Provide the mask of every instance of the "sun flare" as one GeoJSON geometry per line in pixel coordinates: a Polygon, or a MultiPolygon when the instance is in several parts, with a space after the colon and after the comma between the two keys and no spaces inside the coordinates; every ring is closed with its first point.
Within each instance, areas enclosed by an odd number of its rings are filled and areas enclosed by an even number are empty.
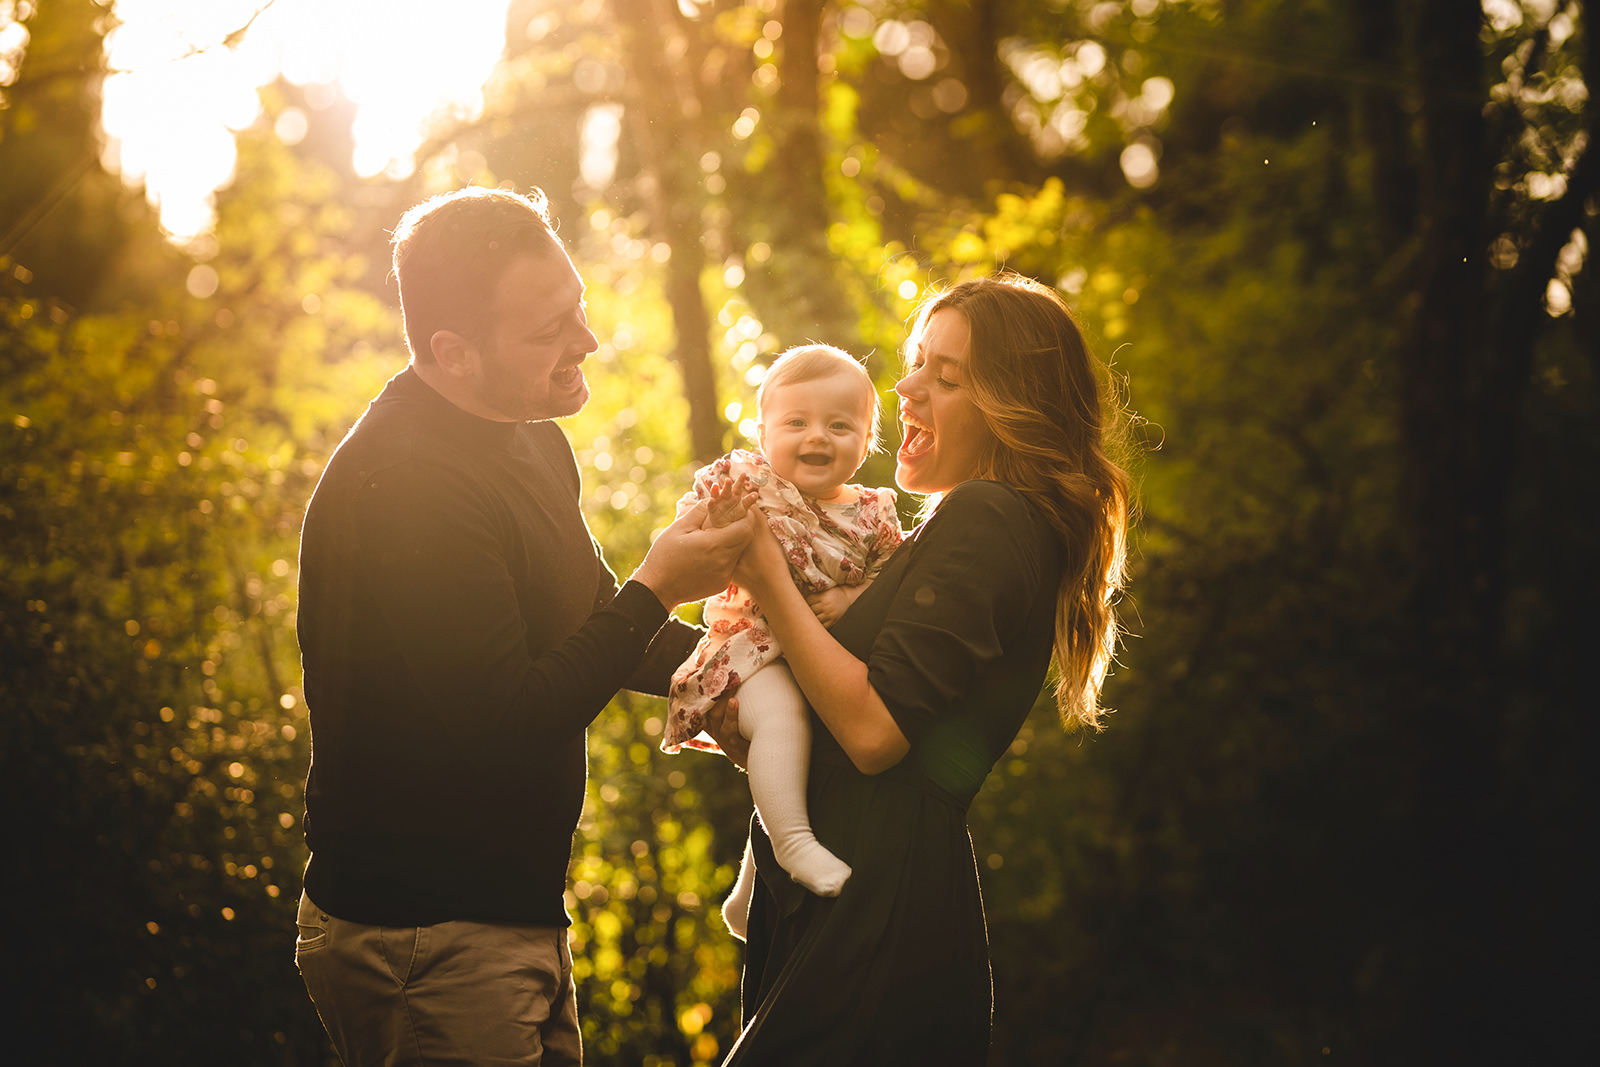
{"type": "MultiPolygon", "coordinates": [[[[353,165],[359,174],[406,173],[429,118],[444,109],[471,119],[482,111],[482,86],[504,49],[507,0],[460,0],[447,8],[419,0],[117,0],[116,26],[108,36],[103,124],[107,137],[105,162],[131,182],[143,182],[168,231],[180,240],[205,231],[212,222],[211,194],[230,180],[235,162],[234,132],[250,126],[262,114],[257,90],[279,75],[298,86],[337,86],[356,107],[353,165]]],[[[278,131],[292,138],[294,123],[278,131]]]]}

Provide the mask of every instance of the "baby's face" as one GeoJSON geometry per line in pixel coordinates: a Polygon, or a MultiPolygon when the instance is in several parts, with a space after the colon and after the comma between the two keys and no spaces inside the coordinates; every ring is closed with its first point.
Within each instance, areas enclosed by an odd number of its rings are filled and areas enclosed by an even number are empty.
{"type": "Polygon", "coordinates": [[[764,392],[759,437],[763,452],[776,473],[794,484],[803,494],[814,499],[832,500],[864,461],[871,425],[871,396],[865,396],[862,383],[850,376],[840,374],[774,387],[764,392]]]}

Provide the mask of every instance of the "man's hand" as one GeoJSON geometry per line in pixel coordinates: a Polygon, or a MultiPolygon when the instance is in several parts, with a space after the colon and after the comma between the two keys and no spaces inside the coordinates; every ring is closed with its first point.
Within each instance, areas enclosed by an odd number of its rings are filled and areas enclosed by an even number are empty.
{"type": "MultiPolygon", "coordinates": [[[[731,583],[734,566],[750,542],[757,523],[766,526],[759,513],[750,510],[755,494],[747,493],[737,499],[735,506],[744,510],[745,514],[726,525],[714,526],[710,521],[711,500],[696,501],[656,538],[643,562],[631,577],[649,588],[669,611],[680,604],[701,600],[721,592],[731,583]]],[[[725,501],[719,501],[725,516],[732,513],[725,501]]]]}
{"type": "Polygon", "coordinates": [[[825,628],[831,628],[866,588],[870,581],[852,587],[838,586],[806,597],[806,601],[825,628]]]}
{"type": "Polygon", "coordinates": [[[705,732],[711,735],[726,756],[741,769],[747,769],[749,753],[749,743],[740,730],[738,719],[738,700],[736,696],[728,696],[712,705],[704,714],[705,732]]]}

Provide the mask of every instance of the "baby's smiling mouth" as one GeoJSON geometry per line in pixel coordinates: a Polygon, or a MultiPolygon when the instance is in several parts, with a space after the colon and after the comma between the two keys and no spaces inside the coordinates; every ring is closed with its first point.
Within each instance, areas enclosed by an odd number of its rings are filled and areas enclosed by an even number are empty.
{"type": "Polygon", "coordinates": [[[799,461],[803,464],[813,466],[826,466],[832,462],[832,457],[824,454],[816,453],[806,453],[799,456],[799,461]]]}

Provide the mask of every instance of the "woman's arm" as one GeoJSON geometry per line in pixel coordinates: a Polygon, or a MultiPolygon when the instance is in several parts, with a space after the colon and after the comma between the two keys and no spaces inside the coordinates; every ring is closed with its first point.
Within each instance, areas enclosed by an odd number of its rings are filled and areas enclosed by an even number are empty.
{"type": "Polygon", "coordinates": [[[810,704],[857,768],[866,774],[878,774],[901,762],[911,745],[868,679],[867,667],[829,634],[791,579],[779,542],[763,522],[758,528],[735,573],[735,581],[751,592],[783,648],[785,659],[810,704]]]}

